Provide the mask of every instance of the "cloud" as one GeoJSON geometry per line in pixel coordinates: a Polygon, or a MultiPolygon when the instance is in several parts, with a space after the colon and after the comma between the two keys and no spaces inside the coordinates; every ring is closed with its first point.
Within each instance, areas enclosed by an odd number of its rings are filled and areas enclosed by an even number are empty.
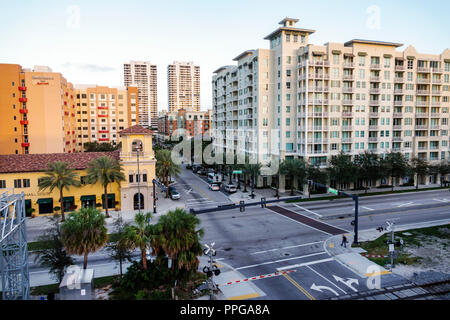
{"type": "Polygon", "coordinates": [[[68,63],[63,64],[62,67],[67,68],[77,69],[82,71],[93,72],[111,72],[116,71],[116,68],[105,66],[93,64],[83,64],[67,62],[68,63]]]}

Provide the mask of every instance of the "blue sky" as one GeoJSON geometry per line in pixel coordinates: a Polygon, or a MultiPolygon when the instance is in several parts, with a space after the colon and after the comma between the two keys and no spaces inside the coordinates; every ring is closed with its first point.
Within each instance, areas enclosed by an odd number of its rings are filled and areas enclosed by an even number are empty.
{"type": "Polygon", "coordinates": [[[270,1],[262,0],[207,0],[140,1],[136,0],[118,1],[37,0],[17,1],[0,0],[0,63],[17,63],[25,67],[37,65],[49,65],[54,71],[61,72],[71,83],[116,86],[123,85],[122,64],[130,60],[147,60],[158,65],[158,98],[159,110],[167,109],[167,64],[177,61],[192,61],[201,67],[201,109],[211,108],[211,73],[222,65],[233,64],[233,58],[246,49],[268,48],[268,41],[262,39],[278,27],[278,22],[287,16],[300,19],[296,26],[316,30],[310,39],[311,43],[321,45],[327,42],[343,42],[356,38],[399,42],[405,44],[402,50],[412,43],[419,52],[439,54],[450,46],[450,1],[444,0],[419,1],[413,0],[366,1],[362,0],[321,1],[287,0],[270,1]]]}

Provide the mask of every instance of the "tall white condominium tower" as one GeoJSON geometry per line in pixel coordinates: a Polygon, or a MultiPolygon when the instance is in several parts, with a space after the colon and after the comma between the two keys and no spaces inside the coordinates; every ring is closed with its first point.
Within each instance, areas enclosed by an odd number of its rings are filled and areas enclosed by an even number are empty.
{"type": "Polygon", "coordinates": [[[138,87],[139,124],[148,127],[157,128],[158,115],[157,114],[157,66],[147,61],[132,61],[124,64],[124,86],[134,86],[138,87]]]}
{"type": "Polygon", "coordinates": [[[200,67],[193,64],[193,62],[177,62],[177,61],[172,64],[168,65],[168,94],[169,112],[175,112],[180,109],[183,109],[191,111],[200,111],[200,67]]]}
{"type": "MultiPolygon", "coordinates": [[[[259,163],[277,156],[281,159],[300,158],[318,166],[326,167],[331,158],[343,152],[354,159],[365,151],[373,152],[383,158],[391,152],[401,152],[408,160],[419,158],[433,164],[450,160],[449,135],[450,93],[450,50],[446,49],[436,54],[422,54],[411,45],[405,47],[400,43],[355,39],[342,43],[329,42],[322,45],[310,44],[310,36],[316,31],[295,27],[297,19],[286,18],[280,22],[281,26],[264,38],[271,44],[268,49],[247,50],[235,58],[236,65],[219,67],[212,78],[213,100],[213,125],[216,147],[236,152],[243,149],[246,153],[256,155],[259,163]]],[[[280,183],[288,189],[291,183],[298,184],[289,177],[282,177],[280,183]]],[[[436,174],[423,182],[436,182],[436,174]]],[[[403,182],[396,178],[395,185],[403,182]]],[[[267,183],[271,183],[269,176],[267,183]]]]}

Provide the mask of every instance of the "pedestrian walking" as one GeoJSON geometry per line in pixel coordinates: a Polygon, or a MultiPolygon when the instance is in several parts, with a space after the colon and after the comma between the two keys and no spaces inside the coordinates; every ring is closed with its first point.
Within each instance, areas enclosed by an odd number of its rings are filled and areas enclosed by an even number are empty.
{"type": "Polygon", "coordinates": [[[344,246],[346,249],[347,239],[345,236],[345,235],[343,235],[342,238],[341,246],[344,246]]]}

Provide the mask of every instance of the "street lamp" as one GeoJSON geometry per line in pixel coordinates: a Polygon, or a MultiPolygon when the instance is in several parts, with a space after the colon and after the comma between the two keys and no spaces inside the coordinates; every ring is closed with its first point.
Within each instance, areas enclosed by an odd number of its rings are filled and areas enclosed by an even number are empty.
{"type": "Polygon", "coordinates": [[[138,190],[138,209],[139,215],[141,212],[141,201],[140,184],[140,175],[139,158],[139,154],[142,148],[142,145],[140,144],[135,147],[135,149],[137,153],[137,166],[138,172],[137,176],[138,190]]]}

